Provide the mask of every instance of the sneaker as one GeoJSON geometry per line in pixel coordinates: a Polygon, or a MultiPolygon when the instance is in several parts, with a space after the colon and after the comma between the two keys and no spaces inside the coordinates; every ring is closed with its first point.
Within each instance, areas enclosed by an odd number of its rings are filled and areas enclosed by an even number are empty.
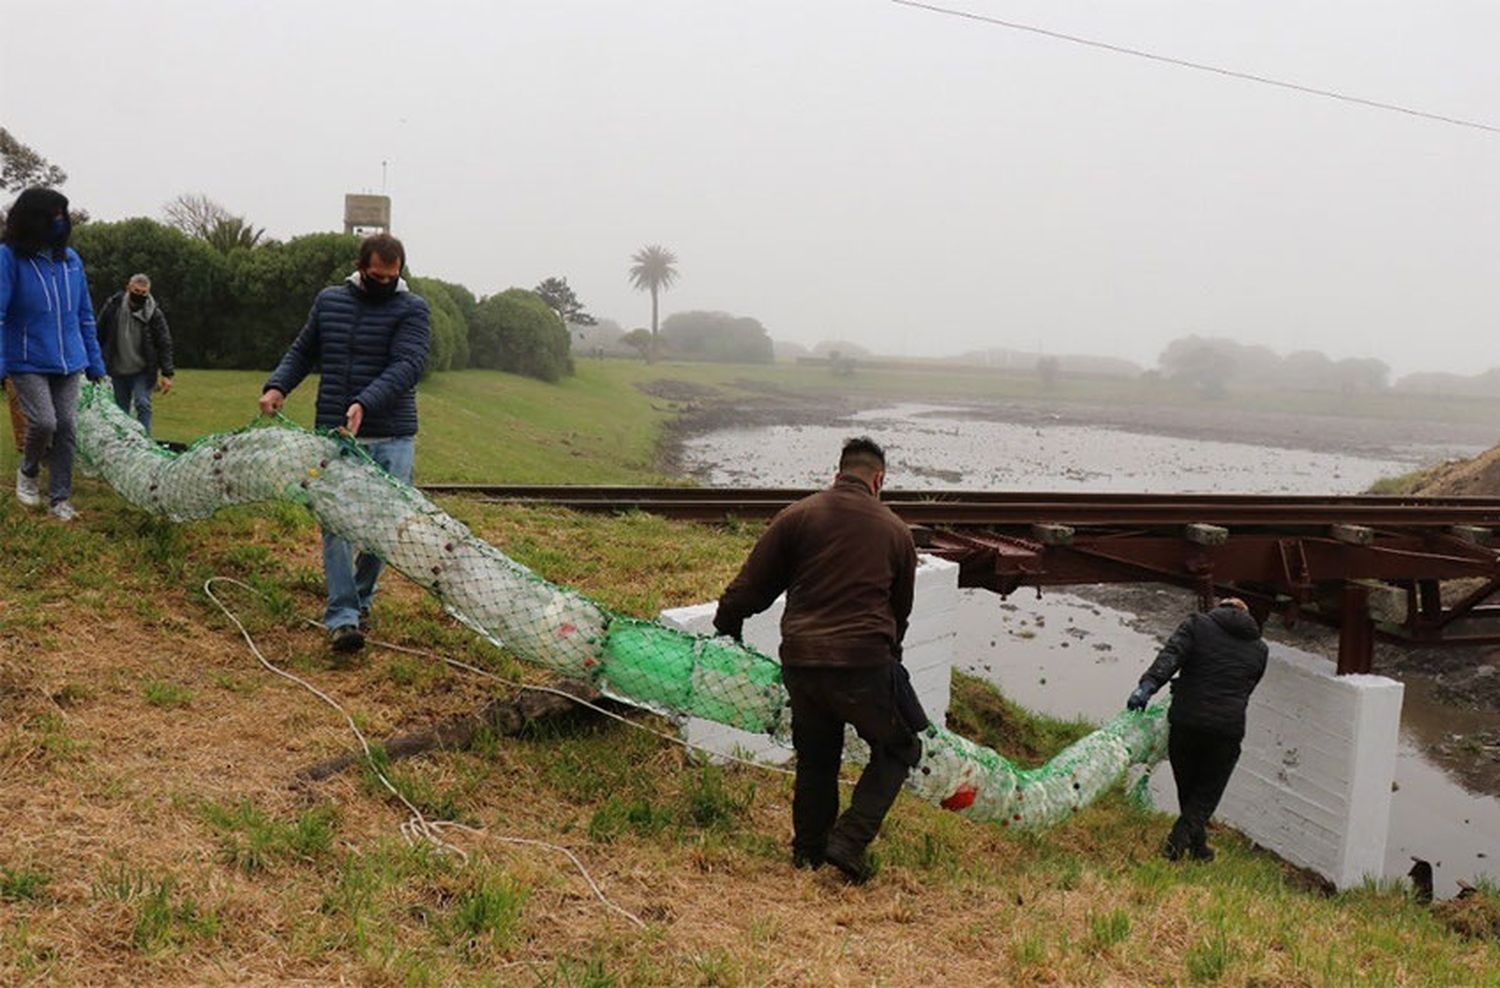
{"type": "Polygon", "coordinates": [[[329,646],[333,651],[341,653],[352,653],[358,651],[364,646],[365,640],[363,634],[357,625],[344,625],[329,630],[328,635],[329,646]]]}
{"type": "Polygon", "coordinates": [[[78,513],[68,500],[64,500],[51,505],[49,509],[49,515],[56,520],[63,522],[71,522],[77,519],[78,513]]]}
{"type": "Polygon", "coordinates": [[[16,483],[16,495],[21,504],[28,507],[39,507],[41,502],[38,479],[37,477],[28,477],[18,468],[16,483]]]}

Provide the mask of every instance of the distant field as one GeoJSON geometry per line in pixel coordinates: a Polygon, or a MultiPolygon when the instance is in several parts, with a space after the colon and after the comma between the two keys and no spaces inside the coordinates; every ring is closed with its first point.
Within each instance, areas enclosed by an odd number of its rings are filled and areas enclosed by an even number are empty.
{"type": "MultiPolygon", "coordinates": [[[[494,371],[472,370],[432,375],[418,388],[421,419],[417,467],[420,481],[641,483],[661,480],[657,458],[664,427],[682,412],[685,402],[650,395],[639,386],[663,381],[691,385],[720,400],[773,390],[798,395],[834,394],[865,399],[1039,401],[1121,407],[1150,405],[1235,411],[1267,411],[1465,424],[1500,422],[1500,401],[1387,394],[1354,396],[1305,393],[1237,394],[1210,404],[1185,389],[1148,381],[1062,378],[1050,389],[1028,376],[859,370],[851,376],[835,377],[826,368],[783,364],[773,366],[595,360],[579,359],[577,374],[555,385],[494,371]]],[[[156,401],[156,432],[160,438],[183,440],[244,425],[253,417],[264,372],[181,370],[172,393],[156,401]]],[[[316,378],[311,378],[292,394],[286,412],[299,422],[311,424],[316,378]]],[[[12,466],[7,424],[0,465],[12,466]]]]}

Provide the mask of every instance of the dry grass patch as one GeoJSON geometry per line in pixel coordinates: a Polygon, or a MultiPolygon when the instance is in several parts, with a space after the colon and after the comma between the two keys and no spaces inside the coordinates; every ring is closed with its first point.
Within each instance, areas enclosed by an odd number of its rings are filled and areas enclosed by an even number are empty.
{"type": "MultiPolygon", "coordinates": [[[[880,875],[861,890],[788,866],[790,784],[783,775],[697,765],[679,747],[626,726],[585,717],[398,764],[391,778],[425,812],[486,829],[488,837],[459,836],[470,863],[404,844],[396,830],[406,813],[362,770],[315,785],[296,785],[298,770],[351,747],[352,738],[336,714],[304,691],[263,671],[198,587],[212,573],[232,574],[267,595],[222,590],[269,657],[329,691],[376,738],[477,709],[501,687],[416,657],[375,650],[338,664],[303,618],[321,609],[316,533],[304,516],[281,510],[231,512],[213,522],[168,527],[86,488],[84,524],[68,530],[0,505],[0,797],[0,983],[667,985],[1222,983],[1226,984],[1477,983],[1500,969],[1494,945],[1463,940],[1396,890],[1370,888],[1329,900],[1299,891],[1275,862],[1226,832],[1213,866],[1171,866],[1154,856],[1169,822],[1112,797],[1051,832],[1027,836],[971,823],[903,798],[877,847],[880,875]],[[610,898],[648,923],[644,932],[603,908],[564,857],[543,848],[494,840],[509,835],[573,848],[610,898]]],[[[734,571],[754,531],[697,529],[634,516],[612,519],[464,504],[457,507],[484,534],[535,567],[637,614],[713,596],[734,571]]],[[[449,621],[430,599],[392,575],[373,616],[376,636],[450,653],[506,676],[535,675],[449,621]]],[[[1018,758],[1040,758],[1084,728],[1030,717],[971,680],[957,681],[955,719],[1018,758]]]]}

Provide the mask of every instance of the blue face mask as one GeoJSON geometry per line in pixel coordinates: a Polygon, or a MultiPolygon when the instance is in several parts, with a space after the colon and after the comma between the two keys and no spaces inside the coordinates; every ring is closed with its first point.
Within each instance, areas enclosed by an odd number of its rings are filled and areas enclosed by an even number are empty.
{"type": "Polygon", "coordinates": [[[71,222],[67,216],[58,216],[53,219],[49,231],[50,244],[57,249],[65,246],[69,238],[71,230],[71,222]]]}

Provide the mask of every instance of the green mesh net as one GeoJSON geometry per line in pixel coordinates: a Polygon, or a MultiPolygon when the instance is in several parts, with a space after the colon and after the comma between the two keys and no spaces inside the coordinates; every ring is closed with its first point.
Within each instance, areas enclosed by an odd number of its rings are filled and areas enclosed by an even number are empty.
{"type": "MultiPolygon", "coordinates": [[[[451,616],[522,660],[591,684],[606,696],[672,717],[697,717],[788,741],[790,715],[777,661],[727,639],[702,637],[612,613],[579,592],[553,585],[478,537],[416,490],[381,470],[356,444],[279,421],[203,438],[181,454],[162,449],[115,405],[108,385],[92,384],[82,390],[78,420],[79,453],[122,497],[142,508],[178,521],[204,518],[229,505],[274,500],[292,501],[309,507],[326,530],[377,556],[437,597],[451,616]]],[[[1149,768],[1164,756],[1167,730],[1163,705],[1141,712],[1125,712],[1035,769],[1021,769],[994,751],[937,726],[925,733],[922,759],[907,784],[917,796],[969,817],[1027,829],[1057,823],[1123,781],[1133,767],[1149,768]]],[[[849,758],[861,759],[860,745],[849,746],[849,758]]]]}

